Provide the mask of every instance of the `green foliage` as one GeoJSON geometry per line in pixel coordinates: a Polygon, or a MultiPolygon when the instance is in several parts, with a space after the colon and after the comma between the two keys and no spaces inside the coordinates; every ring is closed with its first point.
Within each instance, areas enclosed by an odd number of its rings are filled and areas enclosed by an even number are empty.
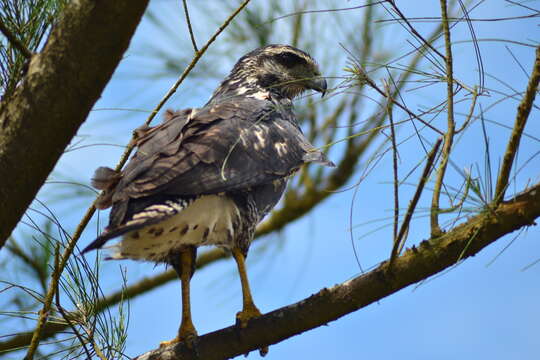
{"type": "MultiPolygon", "coordinates": [[[[57,19],[59,14],[68,0],[0,0],[0,19],[9,31],[31,52],[36,52],[44,43],[44,39],[57,19]]],[[[17,85],[24,75],[25,69],[28,61],[22,53],[18,50],[3,36],[0,40],[0,97],[8,97],[14,90],[17,85]]]]}
{"type": "MultiPolygon", "coordinates": [[[[121,296],[118,308],[114,311],[110,309],[97,309],[96,304],[105,297],[99,284],[100,262],[98,258],[91,265],[85,257],[73,256],[69,260],[59,282],[59,288],[49,315],[49,323],[67,327],[62,335],[40,348],[41,358],[70,359],[77,358],[81,356],[89,358],[96,356],[108,359],[123,359],[129,319],[129,304],[121,296]]],[[[43,224],[39,224],[29,217],[27,224],[35,230],[36,235],[32,235],[32,241],[24,241],[24,247],[12,237],[6,248],[12,256],[11,261],[0,264],[4,271],[9,268],[14,269],[19,274],[13,282],[1,281],[0,292],[5,294],[4,300],[9,300],[1,305],[10,311],[0,311],[0,321],[6,328],[19,329],[34,325],[45,297],[50,275],[57,270],[54,264],[59,252],[64,246],[68,235],[59,223],[53,213],[47,208],[45,212],[33,211],[39,214],[36,218],[43,216],[50,218],[43,224]],[[37,282],[39,287],[33,286],[37,282]]],[[[120,269],[123,278],[122,289],[126,284],[125,272],[120,269]]]]}

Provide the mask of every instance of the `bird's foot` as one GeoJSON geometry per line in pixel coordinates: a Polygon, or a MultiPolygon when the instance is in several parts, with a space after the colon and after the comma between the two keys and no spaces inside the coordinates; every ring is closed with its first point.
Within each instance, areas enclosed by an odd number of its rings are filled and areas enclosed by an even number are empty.
{"type": "Polygon", "coordinates": [[[182,340],[177,337],[175,337],[175,338],[171,340],[165,341],[160,342],[159,347],[161,348],[176,344],[182,341],[182,340]]]}
{"type": "Polygon", "coordinates": [[[182,342],[190,349],[196,348],[197,338],[198,340],[198,335],[194,327],[190,328],[187,326],[181,328],[178,335],[174,339],[167,341],[160,342],[159,348],[165,347],[176,344],[182,342]]]}
{"type": "MultiPolygon", "coordinates": [[[[250,320],[260,317],[262,314],[254,304],[244,306],[243,310],[237,313],[236,318],[236,323],[242,328],[246,328],[250,320]]],[[[268,348],[269,347],[265,346],[259,349],[259,353],[263,358],[268,352],[268,348]]]]}
{"type": "Polygon", "coordinates": [[[259,354],[261,357],[265,357],[268,354],[269,350],[268,346],[265,346],[259,349],[259,354]]]}
{"type": "Polygon", "coordinates": [[[244,306],[243,310],[237,313],[236,318],[237,325],[240,325],[241,328],[246,328],[250,320],[261,316],[262,315],[258,308],[253,304],[252,305],[244,306]]]}

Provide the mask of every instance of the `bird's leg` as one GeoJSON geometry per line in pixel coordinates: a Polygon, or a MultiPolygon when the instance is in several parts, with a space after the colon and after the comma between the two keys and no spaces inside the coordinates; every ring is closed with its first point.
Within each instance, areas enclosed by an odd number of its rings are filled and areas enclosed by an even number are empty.
{"type": "Polygon", "coordinates": [[[190,281],[195,269],[196,247],[192,246],[189,246],[180,252],[178,261],[173,261],[172,264],[173,268],[177,271],[181,281],[182,299],[182,317],[180,326],[177,337],[169,341],[160,342],[160,347],[169,345],[183,341],[190,347],[196,339],[197,333],[192,321],[191,315],[190,296],[190,281]]]}
{"type": "Polygon", "coordinates": [[[181,252],[180,256],[182,265],[182,269],[180,274],[182,293],[182,316],[181,325],[179,329],[178,337],[181,341],[190,338],[192,339],[198,335],[193,324],[191,316],[190,293],[190,281],[194,272],[196,252],[195,247],[188,247],[188,250],[181,252]]]}
{"type": "Polygon", "coordinates": [[[240,277],[242,287],[243,299],[243,308],[241,312],[237,313],[236,318],[241,327],[247,327],[249,320],[260,316],[261,314],[258,308],[254,304],[247,276],[245,261],[244,255],[241,250],[237,248],[232,248],[232,254],[237,264],[238,269],[240,277]]]}

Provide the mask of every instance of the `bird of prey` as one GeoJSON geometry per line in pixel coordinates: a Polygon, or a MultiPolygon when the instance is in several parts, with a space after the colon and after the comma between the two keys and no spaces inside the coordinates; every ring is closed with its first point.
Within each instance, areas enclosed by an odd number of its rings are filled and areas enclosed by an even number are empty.
{"type": "Polygon", "coordinates": [[[201,108],[166,113],[165,122],[154,127],[143,127],[136,130],[135,143],[137,151],[123,170],[119,172],[103,167],[97,169],[92,182],[93,186],[103,191],[97,202],[97,207],[102,209],[112,207],[108,225],[100,236],[84,249],[82,253],[101,247],[110,239],[122,236],[121,241],[110,247],[113,251],[109,258],[142,260],[170,264],[178,273],[182,287],[182,318],[177,337],[161,345],[184,341],[189,342],[196,338],[197,333],[191,319],[189,283],[194,271],[197,246],[214,245],[229,250],[236,261],[242,286],[243,308],[237,315],[237,323],[244,328],[252,318],[262,315],[252,300],[244,262],[257,224],[276,205],[285,189],[288,178],[305,163],[314,162],[333,167],[331,162],[304,137],[293,112],[292,99],[310,89],[325,93],[327,84],[313,58],[305,52],[287,45],[269,45],[254,50],[239,59],[228,76],[214,92],[209,101],[201,108]]]}

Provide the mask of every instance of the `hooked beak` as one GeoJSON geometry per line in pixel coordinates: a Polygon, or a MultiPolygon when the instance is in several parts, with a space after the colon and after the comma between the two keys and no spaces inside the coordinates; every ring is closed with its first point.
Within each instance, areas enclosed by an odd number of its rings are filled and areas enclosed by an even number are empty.
{"type": "Polygon", "coordinates": [[[308,84],[308,88],[309,88],[322,93],[323,98],[326,93],[327,88],[327,84],[326,79],[325,79],[321,77],[310,81],[308,84]]]}

